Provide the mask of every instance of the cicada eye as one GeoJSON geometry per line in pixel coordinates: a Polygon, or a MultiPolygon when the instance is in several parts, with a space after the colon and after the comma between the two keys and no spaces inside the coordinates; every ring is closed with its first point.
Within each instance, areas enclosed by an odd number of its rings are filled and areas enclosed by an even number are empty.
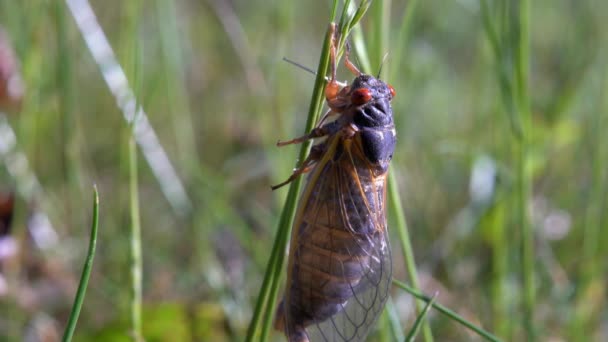
{"type": "Polygon", "coordinates": [[[361,105],[366,103],[370,101],[372,98],[371,90],[367,88],[359,88],[352,92],[351,97],[351,103],[355,105],[361,105]]]}
{"type": "Polygon", "coordinates": [[[392,98],[394,98],[396,96],[396,92],[394,88],[390,85],[388,85],[389,90],[392,98]]]}

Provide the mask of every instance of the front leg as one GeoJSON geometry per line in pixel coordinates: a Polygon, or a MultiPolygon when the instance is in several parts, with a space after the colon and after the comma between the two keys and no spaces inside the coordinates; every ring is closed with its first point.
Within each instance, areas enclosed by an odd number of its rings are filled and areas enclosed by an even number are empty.
{"type": "Polygon", "coordinates": [[[277,142],[277,146],[281,147],[292,144],[296,144],[304,142],[311,139],[323,137],[333,133],[337,132],[338,128],[338,124],[337,121],[333,121],[322,126],[319,126],[315,128],[309,133],[305,135],[286,141],[281,141],[277,142]]]}
{"type": "Polygon", "coordinates": [[[325,152],[325,147],[326,147],[325,143],[313,146],[309,155],[299,168],[295,169],[290,177],[285,181],[276,185],[270,187],[273,191],[293,181],[299,176],[304,173],[306,173],[313,169],[317,161],[322,158],[322,157],[325,152]]]}

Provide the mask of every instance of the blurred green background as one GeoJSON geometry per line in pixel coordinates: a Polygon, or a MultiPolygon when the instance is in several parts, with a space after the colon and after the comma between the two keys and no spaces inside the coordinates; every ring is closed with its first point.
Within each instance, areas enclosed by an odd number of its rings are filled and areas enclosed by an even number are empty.
{"type": "MultiPolygon", "coordinates": [[[[301,135],[315,77],[282,61],[283,56],[315,69],[330,14],[331,1],[165,0],[137,2],[109,0],[91,4],[159,139],[185,187],[193,207],[172,208],[145,159],[138,153],[144,283],[143,330],[147,341],[242,341],[261,283],[286,189],[271,192],[270,185],[286,179],[294,166],[298,147],[276,148],[275,141],[301,135]]],[[[397,93],[393,106],[399,141],[393,163],[424,293],[440,292],[437,301],[506,340],[525,341],[522,319],[521,232],[517,218],[516,149],[499,72],[513,73],[509,58],[498,60],[489,42],[479,0],[420,1],[413,14],[409,35],[397,60],[392,54],[408,1],[374,1],[361,26],[368,50],[385,45],[385,51],[368,51],[373,74],[386,52],[385,72],[397,93]]],[[[0,22],[15,50],[26,91],[19,113],[12,109],[7,119],[44,192],[35,198],[17,197],[12,233],[19,243],[19,254],[0,262],[8,290],[0,296],[0,340],[54,341],[63,331],[87,249],[93,183],[100,191],[100,232],[94,269],[75,337],[79,341],[129,340],[130,263],[128,145],[130,131],[64,1],[0,1],[0,22]],[[31,214],[39,211],[47,213],[59,238],[50,247],[40,248],[31,240],[31,214]]],[[[608,155],[603,134],[607,131],[608,3],[597,0],[534,0],[530,6],[530,73],[529,77],[530,123],[526,168],[530,176],[529,211],[534,237],[535,300],[534,321],[540,341],[599,341],[608,339],[608,312],[606,308],[608,155]]],[[[456,323],[432,311],[428,317],[436,341],[480,340],[456,323]]],[[[401,323],[410,328],[415,317],[413,297],[395,287],[393,297],[401,323]]],[[[500,16],[503,1],[488,1],[490,24],[500,30],[510,19],[500,16]]],[[[408,281],[398,244],[393,242],[395,278],[408,281]]],[[[2,167],[0,187],[5,191],[16,190],[19,181],[2,167]]],[[[341,70],[341,80],[352,78],[341,70]]]]}

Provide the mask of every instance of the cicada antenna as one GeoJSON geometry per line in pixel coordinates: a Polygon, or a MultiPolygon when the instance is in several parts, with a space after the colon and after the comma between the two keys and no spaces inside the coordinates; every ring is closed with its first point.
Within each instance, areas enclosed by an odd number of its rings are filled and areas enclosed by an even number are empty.
{"type": "Polygon", "coordinates": [[[378,79],[380,79],[380,77],[384,63],[385,63],[388,56],[388,52],[386,52],[383,57],[379,68],[378,73],[376,77],[378,79]]]}
{"type": "MultiPolygon", "coordinates": [[[[317,72],[316,72],[312,69],[301,64],[286,57],[283,57],[283,61],[284,61],[305,71],[314,75],[317,75],[317,72]]],[[[337,81],[335,81],[335,83],[342,87],[346,86],[346,83],[337,81]]],[[[329,82],[331,80],[329,76],[325,76],[325,80],[329,82]]]]}
{"type": "Polygon", "coordinates": [[[314,75],[318,74],[313,70],[299,63],[289,59],[287,57],[283,57],[283,61],[284,61],[295,66],[300,68],[314,75]]]}

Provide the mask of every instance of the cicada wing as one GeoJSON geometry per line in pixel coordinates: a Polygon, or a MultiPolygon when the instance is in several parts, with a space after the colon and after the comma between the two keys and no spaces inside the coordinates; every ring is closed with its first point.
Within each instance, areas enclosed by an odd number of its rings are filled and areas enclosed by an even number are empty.
{"type": "Polygon", "coordinates": [[[359,289],[353,288],[353,297],[344,304],[341,304],[342,310],[324,322],[317,323],[307,328],[309,340],[313,342],[318,341],[337,341],[342,342],[365,341],[365,339],[371,331],[382,311],[388,298],[391,279],[391,269],[390,250],[387,250],[378,263],[372,264],[372,267],[378,267],[374,274],[369,274],[369,280],[364,280],[365,286],[361,286],[359,289]]]}
{"type": "Polygon", "coordinates": [[[335,227],[340,227],[350,235],[347,242],[337,236],[325,240],[327,249],[335,252],[334,257],[329,258],[324,269],[330,273],[341,275],[344,279],[333,279],[324,286],[324,294],[328,298],[340,298],[346,300],[334,302],[331,308],[335,313],[326,319],[316,321],[307,327],[306,331],[310,341],[364,341],[380,315],[388,298],[392,273],[392,261],[386,226],[385,207],[386,188],[385,175],[375,176],[373,170],[356,149],[347,149],[340,159],[326,166],[324,184],[329,184],[324,188],[317,191],[328,191],[325,196],[325,201],[315,201],[317,214],[322,214],[328,209],[338,213],[328,222],[335,227]],[[319,205],[327,207],[323,209],[319,205]]]}

